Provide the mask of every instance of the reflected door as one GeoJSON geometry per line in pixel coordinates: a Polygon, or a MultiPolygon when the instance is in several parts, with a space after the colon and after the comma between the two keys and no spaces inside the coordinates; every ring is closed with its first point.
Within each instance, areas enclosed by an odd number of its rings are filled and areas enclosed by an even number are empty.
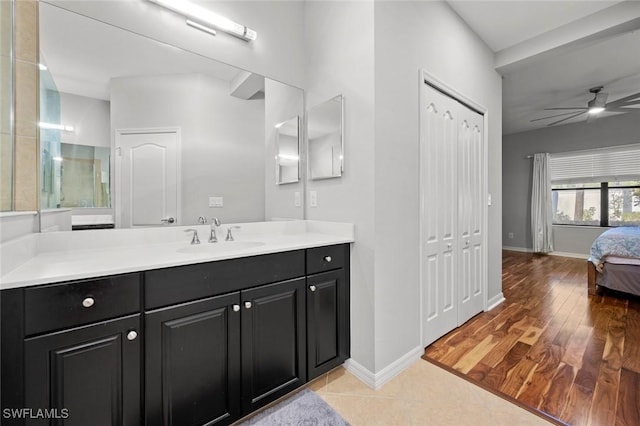
{"type": "Polygon", "coordinates": [[[179,214],[178,157],[179,133],[177,129],[168,131],[142,132],[118,131],[116,137],[116,173],[119,178],[116,183],[117,200],[117,227],[157,226],[161,224],[172,225],[179,224],[179,214]]]}

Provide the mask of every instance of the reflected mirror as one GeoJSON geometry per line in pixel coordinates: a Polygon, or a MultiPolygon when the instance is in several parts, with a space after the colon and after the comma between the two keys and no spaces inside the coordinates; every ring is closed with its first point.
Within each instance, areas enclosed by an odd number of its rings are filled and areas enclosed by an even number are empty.
{"type": "Polygon", "coordinates": [[[307,117],[309,177],[313,180],[340,177],[344,171],[343,152],[343,98],[341,94],[310,109],[307,117]]]}
{"type": "Polygon", "coordinates": [[[275,158],[276,162],[276,183],[281,184],[294,183],[299,181],[299,161],[300,117],[295,117],[276,125],[276,144],[277,154],[275,158]]]}
{"type": "MultiPolygon", "coordinates": [[[[285,138],[294,137],[274,130],[276,125],[302,115],[303,97],[302,90],[99,21],[48,3],[40,2],[41,97],[40,101],[41,147],[41,208],[71,208],[73,216],[94,215],[119,227],[187,225],[197,223],[199,217],[217,217],[224,223],[303,218],[303,209],[294,202],[294,192],[281,190],[274,182],[273,158],[275,152],[294,158],[293,147],[285,138]]],[[[283,164],[278,179],[297,183],[286,186],[299,193],[302,189],[302,181],[289,164],[283,164]]]]}

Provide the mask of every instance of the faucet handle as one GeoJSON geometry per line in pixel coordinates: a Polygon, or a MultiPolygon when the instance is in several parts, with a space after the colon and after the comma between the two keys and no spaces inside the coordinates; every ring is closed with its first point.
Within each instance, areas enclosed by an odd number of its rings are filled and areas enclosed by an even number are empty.
{"type": "Polygon", "coordinates": [[[207,221],[206,217],[202,216],[199,216],[198,219],[198,223],[201,224],[206,224],[207,222],[207,221]]]}
{"type": "Polygon", "coordinates": [[[227,237],[226,235],[225,241],[234,241],[234,238],[232,234],[232,229],[239,229],[242,227],[238,226],[229,226],[227,230],[227,237]]]}
{"type": "Polygon", "coordinates": [[[218,241],[216,231],[212,222],[212,225],[210,231],[210,236],[208,242],[211,243],[217,243],[218,241]]]}
{"type": "Polygon", "coordinates": [[[200,241],[198,237],[198,231],[195,229],[186,229],[185,232],[193,232],[193,236],[190,244],[194,245],[199,244],[200,244],[200,241]]]}

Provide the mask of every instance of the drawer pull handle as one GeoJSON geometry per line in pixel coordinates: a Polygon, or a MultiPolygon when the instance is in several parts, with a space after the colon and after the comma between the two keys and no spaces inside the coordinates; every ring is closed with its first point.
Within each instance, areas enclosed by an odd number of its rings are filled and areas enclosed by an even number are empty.
{"type": "Polygon", "coordinates": [[[234,304],[232,308],[234,312],[236,312],[240,311],[240,305],[236,304],[234,304]]]}
{"type": "Polygon", "coordinates": [[[127,333],[127,339],[130,341],[132,341],[136,339],[138,335],[136,331],[134,330],[132,330],[127,333]]]}
{"type": "Polygon", "coordinates": [[[332,260],[331,256],[325,256],[324,259],[326,262],[330,263],[332,260]]]}
{"type": "Polygon", "coordinates": [[[244,304],[246,309],[250,309],[252,307],[252,303],[249,301],[248,301],[244,302],[244,304]]]}
{"type": "Polygon", "coordinates": [[[82,306],[86,308],[89,308],[93,306],[95,302],[95,300],[91,297],[86,297],[82,302],[82,306]]]}
{"type": "Polygon", "coordinates": [[[312,286],[309,286],[310,291],[315,292],[316,290],[316,286],[314,285],[310,285],[312,286]]]}

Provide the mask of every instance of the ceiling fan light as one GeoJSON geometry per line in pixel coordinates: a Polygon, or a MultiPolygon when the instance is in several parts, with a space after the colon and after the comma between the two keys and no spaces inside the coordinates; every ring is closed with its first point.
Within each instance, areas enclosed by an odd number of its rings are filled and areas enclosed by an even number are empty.
{"type": "Polygon", "coordinates": [[[598,114],[604,111],[606,109],[603,107],[594,106],[589,108],[588,113],[593,115],[598,114]]]}

